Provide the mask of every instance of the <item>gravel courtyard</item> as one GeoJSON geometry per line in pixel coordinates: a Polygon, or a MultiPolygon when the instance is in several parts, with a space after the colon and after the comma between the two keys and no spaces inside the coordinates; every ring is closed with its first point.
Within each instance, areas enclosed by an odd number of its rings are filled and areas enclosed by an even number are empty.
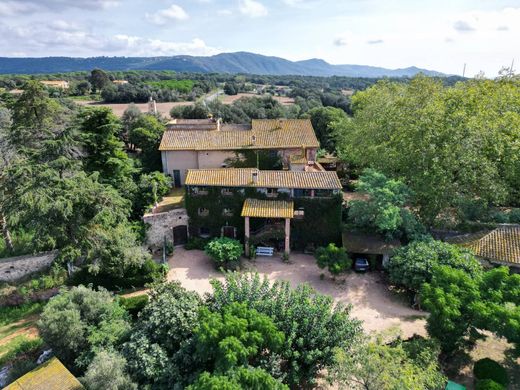
{"type": "MultiPolygon", "coordinates": [[[[335,282],[328,277],[320,281],[320,275],[323,271],[317,267],[315,260],[312,256],[301,254],[291,254],[291,264],[283,263],[279,257],[258,257],[255,263],[244,262],[243,266],[264,276],[271,280],[287,280],[294,286],[306,282],[321,293],[332,296],[336,301],[353,305],[353,316],[363,321],[365,332],[380,332],[393,327],[399,327],[404,337],[408,337],[414,334],[426,335],[424,313],[409,308],[406,302],[388,290],[379,273],[375,272],[364,274],[351,273],[345,277],[345,283],[335,282]]],[[[169,260],[170,269],[167,280],[177,280],[187,289],[196,291],[200,294],[211,291],[210,279],[223,279],[222,274],[215,270],[211,261],[202,251],[195,250],[187,251],[182,248],[176,248],[174,254],[169,260]]]]}

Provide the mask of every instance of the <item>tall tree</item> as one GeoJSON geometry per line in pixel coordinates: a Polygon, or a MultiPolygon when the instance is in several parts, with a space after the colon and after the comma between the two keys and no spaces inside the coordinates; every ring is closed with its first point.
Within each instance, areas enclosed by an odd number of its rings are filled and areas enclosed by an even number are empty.
{"type": "Polygon", "coordinates": [[[89,78],[89,80],[95,91],[99,91],[103,90],[106,86],[110,85],[110,79],[107,73],[104,71],[100,69],[93,69],[89,78]]]}
{"type": "Polygon", "coordinates": [[[340,132],[339,150],[344,158],[362,166],[375,168],[391,177],[401,178],[413,189],[415,203],[424,222],[431,226],[440,214],[456,207],[462,198],[481,198],[493,204],[500,204],[508,200],[514,202],[519,189],[520,113],[520,89],[517,81],[474,80],[459,83],[452,87],[444,87],[441,81],[419,76],[404,85],[383,80],[365,91],[357,93],[352,97],[354,120],[340,132]]]}

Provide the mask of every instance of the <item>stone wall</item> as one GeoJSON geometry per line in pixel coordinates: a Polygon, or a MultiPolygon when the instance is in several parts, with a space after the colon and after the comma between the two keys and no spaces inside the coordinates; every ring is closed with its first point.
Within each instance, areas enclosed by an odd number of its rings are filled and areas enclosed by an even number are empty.
{"type": "Polygon", "coordinates": [[[31,274],[43,270],[51,265],[58,253],[58,251],[52,251],[35,255],[27,255],[8,258],[0,259],[0,282],[6,282],[10,283],[18,281],[31,274]]]}
{"type": "Polygon", "coordinates": [[[182,208],[183,209],[175,209],[167,212],[152,214],[145,214],[143,217],[143,222],[149,225],[147,232],[147,244],[154,249],[162,247],[165,236],[167,242],[173,242],[173,233],[172,229],[177,226],[188,225],[188,217],[186,209],[182,208]]]}

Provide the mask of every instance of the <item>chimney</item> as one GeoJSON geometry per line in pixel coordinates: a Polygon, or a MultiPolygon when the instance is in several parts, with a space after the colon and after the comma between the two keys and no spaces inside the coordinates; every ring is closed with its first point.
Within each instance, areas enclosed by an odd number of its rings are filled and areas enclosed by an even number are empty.
{"type": "Polygon", "coordinates": [[[252,135],[251,138],[251,144],[254,145],[256,144],[256,135],[252,135]]]}
{"type": "Polygon", "coordinates": [[[221,125],[222,119],[220,118],[218,118],[216,122],[217,122],[217,131],[220,131],[221,129],[221,125]]]}
{"type": "Polygon", "coordinates": [[[258,176],[259,172],[258,169],[253,169],[252,172],[252,182],[255,184],[259,183],[258,182],[258,176]]]}

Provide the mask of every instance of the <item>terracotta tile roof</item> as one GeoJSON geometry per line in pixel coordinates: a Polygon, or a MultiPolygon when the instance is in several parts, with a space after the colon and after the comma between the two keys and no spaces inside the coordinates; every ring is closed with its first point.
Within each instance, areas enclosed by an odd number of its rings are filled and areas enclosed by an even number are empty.
{"type": "Polygon", "coordinates": [[[490,232],[490,233],[475,241],[470,242],[464,245],[470,249],[478,256],[494,261],[507,263],[511,263],[516,265],[520,265],[520,226],[516,225],[511,225],[507,226],[502,226],[490,232]]]}
{"type": "Polygon", "coordinates": [[[309,119],[276,119],[274,120],[253,120],[251,130],[209,130],[201,131],[194,128],[186,130],[178,129],[165,131],[159,149],[163,151],[174,150],[228,150],[251,149],[276,149],[285,148],[320,147],[309,119]]]}
{"type": "Polygon", "coordinates": [[[293,218],[294,214],[294,203],[290,201],[260,200],[261,199],[246,199],[244,203],[241,215],[243,217],[270,218],[293,218]]]}
{"type": "Polygon", "coordinates": [[[328,171],[311,172],[299,171],[273,171],[259,170],[248,168],[219,168],[215,169],[189,169],[184,183],[189,186],[209,186],[232,187],[284,188],[307,189],[341,189],[342,187],[336,172],[328,171]],[[258,172],[258,177],[256,183],[253,180],[253,172],[258,172]]]}
{"type": "Polygon", "coordinates": [[[505,263],[520,266],[520,225],[503,225],[490,232],[484,232],[461,236],[453,237],[446,241],[466,247],[472,251],[478,256],[487,259],[492,262],[505,263]]]}
{"type": "Polygon", "coordinates": [[[81,384],[67,369],[57,358],[53,358],[19,378],[8,386],[3,389],[5,390],[75,390],[84,389],[81,384]]]}

